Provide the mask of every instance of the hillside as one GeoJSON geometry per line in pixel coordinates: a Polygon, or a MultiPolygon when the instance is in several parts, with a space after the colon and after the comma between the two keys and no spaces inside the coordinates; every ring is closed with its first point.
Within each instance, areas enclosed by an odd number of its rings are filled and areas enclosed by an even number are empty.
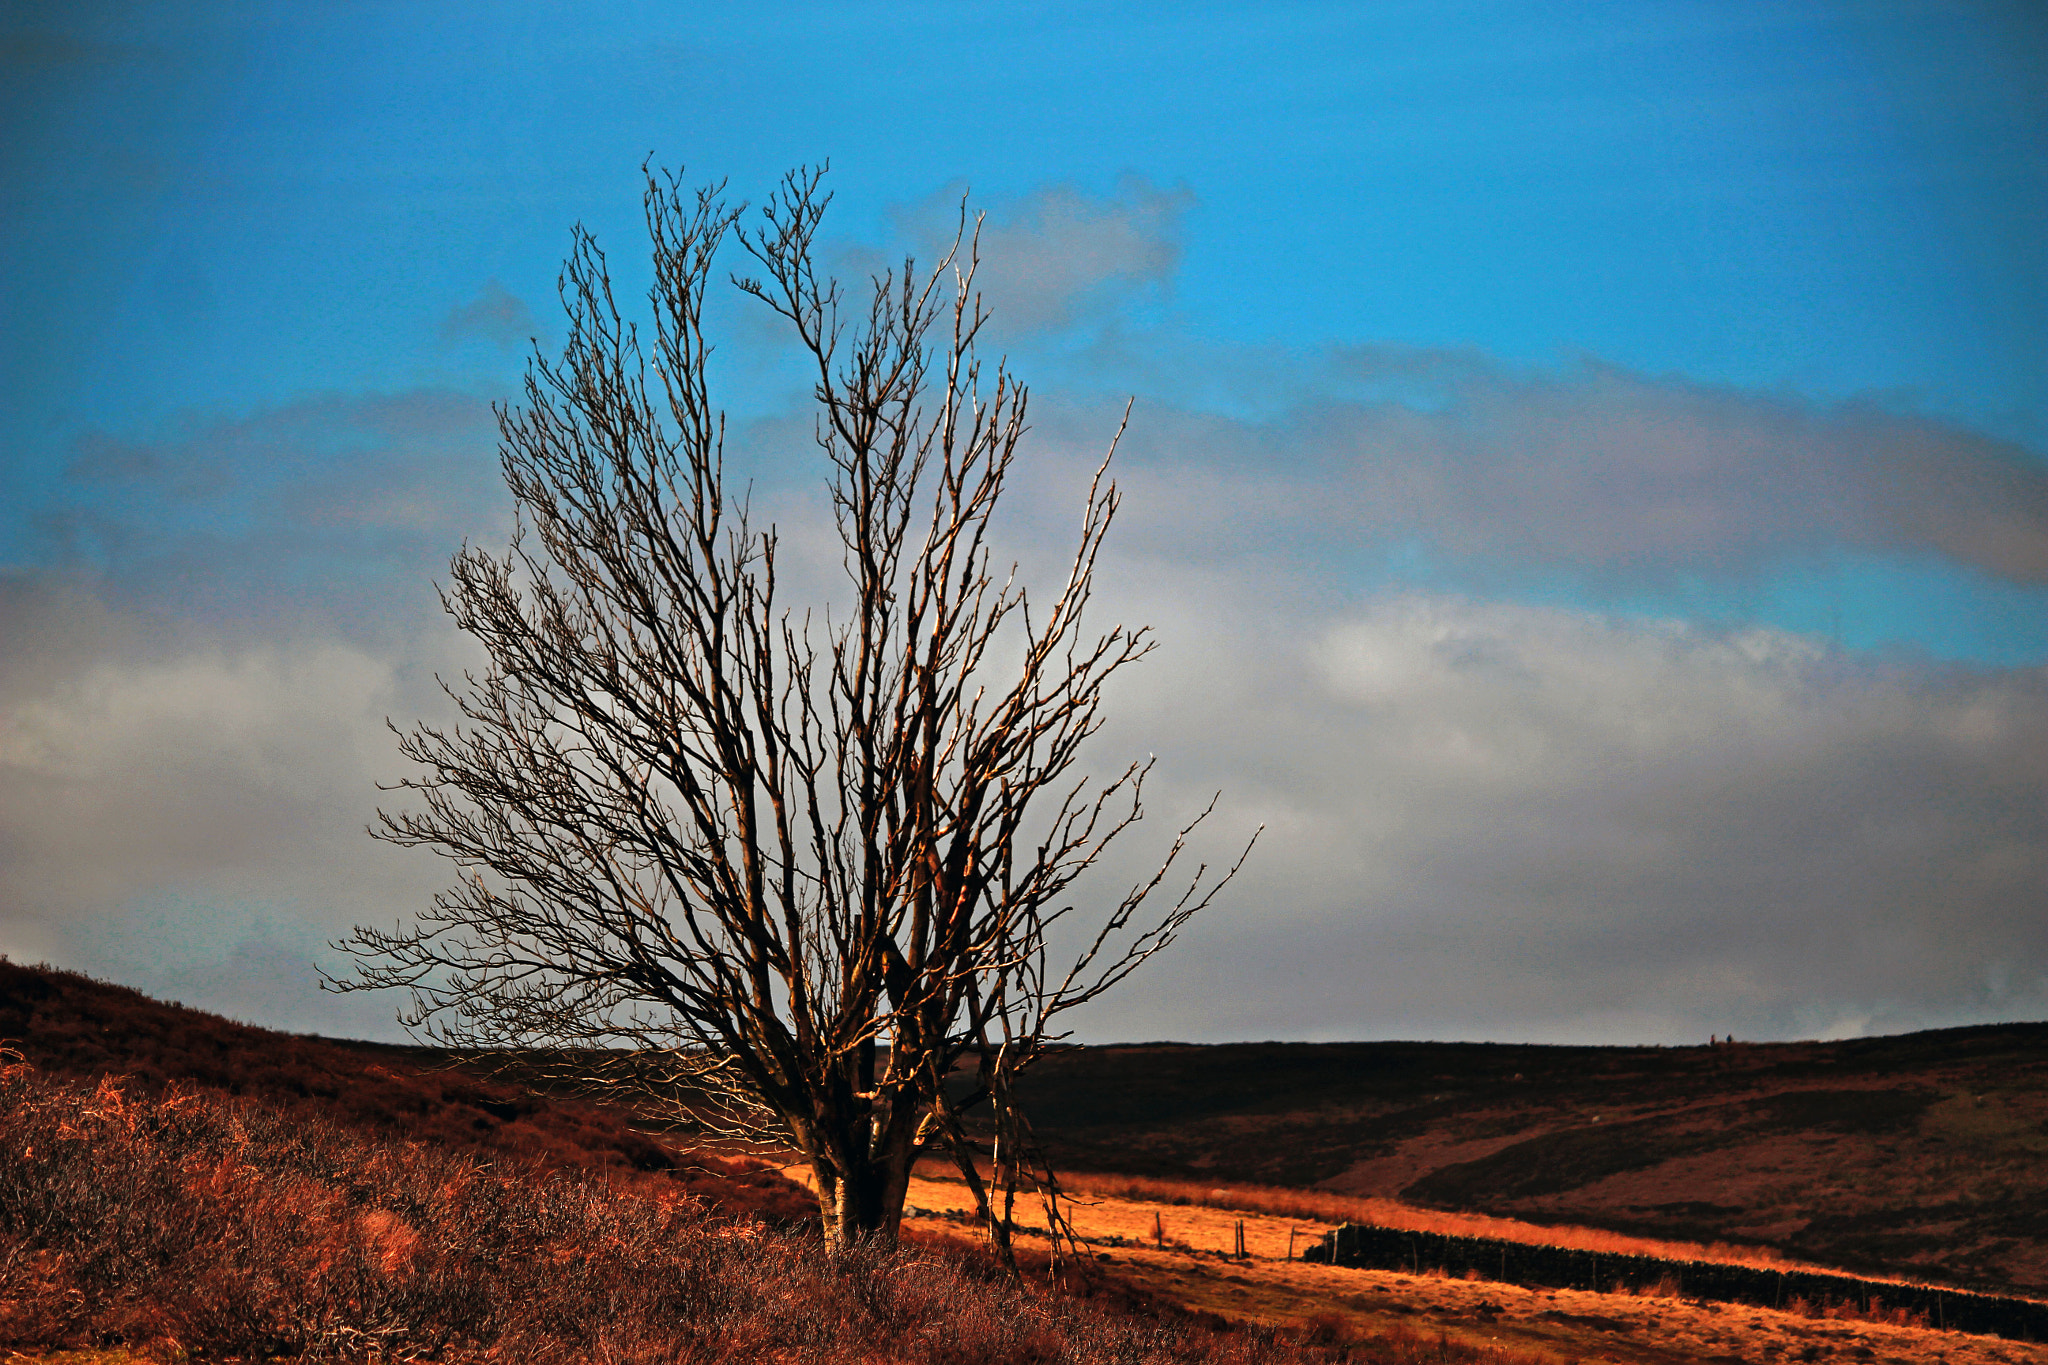
{"type": "Polygon", "coordinates": [[[674,1148],[618,1110],[534,1095],[456,1067],[429,1049],[291,1035],[237,1023],[72,972],[0,960],[0,1038],[45,1074],[92,1079],[108,1073],[128,1077],[145,1093],[178,1081],[229,1095],[261,1099],[310,1116],[431,1143],[451,1151],[532,1159],[550,1166],[594,1172],[655,1173],[720,1210],[778,1224],[800,1224],[817,1214],[813,1197],[764,1162],[674,1148]]]}
{"type": "MultiPolygon", "coordinates": [[[[1826,1265],[2038,1292],[2048,1287],[2048,1024],[2012,1024],[1839,1042],[1676,1048],[1603,1048],[1407,1043],[1110,1046],[1053,1054],[1029,1077],[1027,1094],[1037,1130],[1070,1169],[1312,1189],[1666,1239],[1760,1245],[1826,1265]]],[[[657,1171],[721,1205],[785,1223],[811,1217],[810,1195],[760,1163],[676,1150],[620,1112],[526,1094],[454,1068],[429,1050],[290,1035],[237,1024],[76,974],[0,961],[0,1031],[43,1071],[89,1077],[116,1071],[150,1087],[176,1080],[281,1102],[464,1150],[513,1153],[584,1169],[657,1171]]]]}
{"type": "Polygon", "coordinates": [[[1026,1096],[1039,1134],[1069,1167],[1317,1189],[1546,1222],[1571,1222],[1653,1237],[1755,1244],[1854,1271],[1907,1274],[2035,1292],[2048,1288],[2048,1024],[2010,1024],[1836,1042],[1673,1048],[1400,1043],[1111,1046],[1051,1056],[1031,1077],[1026,1096]]]}

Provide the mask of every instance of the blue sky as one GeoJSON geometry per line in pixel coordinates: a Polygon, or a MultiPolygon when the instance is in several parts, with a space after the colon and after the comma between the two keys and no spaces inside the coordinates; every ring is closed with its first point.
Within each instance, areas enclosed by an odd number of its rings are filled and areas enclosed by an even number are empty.
{"type": "MultiPolygon", "coordinates": [[[[1136,396],[1116,609],[1159,624],[1166,648],[1105,742],[1159,752],[1179,789],[1224,789],[1227,818],[1273,829],[1240,898],[1101,1018],[1102,1036],[1391,1036],[1687,1039],[1710,1028],[1778,1037],[2048,1014],[2048,681],[2048,20],[2035,4],[1387,4],[1241,6],[6,6],[0,448],[0,952],[73,964],[267,1022],[371,1032],[388,1025],[303,991],[328,937],[417,903],[438,875],[359,837],[396,762],[379,722],[432,710],[431,671],[460,658],[429,587],[460,539],[503,532],[487,404],[515,396],[529,336],[559,341],[553,285],[572,223],[587,223],[638,287],[640,164],[679,165],[757,201],[788,167],[830,159],[835,260],[852,276],[909,249],[928,259],[964,193],[985,212],[995,340],[1034,388],[1044,471],[1018,529],[1028,562],[1075,468],[1136,396]]],[[[751,469],[771,491],[810,487],[790,355],[758,316],[725,299],[719,380],[751,469]]]]}

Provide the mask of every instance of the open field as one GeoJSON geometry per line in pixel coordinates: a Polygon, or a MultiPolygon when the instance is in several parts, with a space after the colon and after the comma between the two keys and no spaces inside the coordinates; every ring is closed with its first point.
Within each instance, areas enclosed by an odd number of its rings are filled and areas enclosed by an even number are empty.
{"type": "MultiPolygon", "coordinates": [[[[1526,1289],[1502,1283],[1305,1264],[1292,1257],[1330,1225],[1225,1208],[1098,1195],[1078,1198],[1069,1214],[1078,1232],[1096,1245],[1103,1269],[1167,1301],[1230,1318],[1277,1324],[1325,1323],[1331,1332],[1366,1337],[1407,1329],[1532,1356],[1649,1365],[1686,1361],[1824,1361],[1946,1362],[1950,1365],[2011,1365],[2048,1359],[2038,1346],[1911,1326],[1690,1301],[1664,1293],[1618,1294],[1526,1289]],[[1241,1220],[1248,1257],[1231,1256],[1241,1220]]],[[[909,1202],[920,1211],[910,1226],[935,1232],[961,1228],[973,1204],[957,1180],[915,1180],[909,1202]]],[[[1042,1212],[1020,1207],[1024,1222],[1044,1235],[1042,1212]]]]}
{"type": "Polygon", "coordinates": [[[1616,1254],[1645,1255],[1677,1260],[1705,1259],[1777,1269],[1798,1264],[1771,1248],[1745,1244],[1680,1242],[1618,1233],[1604,1229],[1563,1224],[1543,1224],[1460,1211],[1435,1209],[1390,1198],[1341,1195],[1323,1191],[1240,1184],[1224,1184],[1090,1172],[1061,1173],[1062,1185],[1084,1199],[1105,1196],[1173,1206],[1194,1205],[1262,1214],[1329,1227],[1347,1221],[1457,1236],[1495,1238],[1616,1254]]]}

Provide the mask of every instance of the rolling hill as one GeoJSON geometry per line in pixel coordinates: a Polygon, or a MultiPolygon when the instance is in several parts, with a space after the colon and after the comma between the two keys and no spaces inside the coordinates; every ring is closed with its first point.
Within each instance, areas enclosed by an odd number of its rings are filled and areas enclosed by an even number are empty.
{"type": "Polygon", "coordinates": [[[1751,1244],[1859,1272],[1901,1274],[2031,1293],[2048,1287],[2048,1024],[2009,1024],[1824,1043],[1738,1044],[1683,1048],[1406,1043],[1108,1046],[1050,1056],[1029,1078],[1026,1098],[1040,1137],[1066,1166],[1392,1197],[1422,1206],[1600,1227],[1638,1235],[1751,1244]]]}
{"type": "MultiPolygon", "coordinates": [[[[1162,1358],[1442,1359],[1515,1365],[1565,1358],[1659,1365],[1695,1360],[1868,1358],[1995,1365],[2031,1348],[1813,1303],[1783,1312],[1684,1301],[1650,1285],[1596,1294],[1300,1263],[1295,1246],[1358,1205],[1399,1198],[1399,1227],[1479,1213],[1528,1220],[1503,1235],[1567,1245],[1618,1235],[1757,1246],[1830,1267],[2041,1295],[2048,1142],[2048,1025],[2009,1025],[1846,1042],[1677,1049],[1420,1044],[1129,1045],[1055,1053],[1029,1080],[1033,1119],[1084,1200],[1078,1215],[1096,1241],[1088,1292],[1278,1329],[1281,1337],[1181,1338],[1162,1358]]],[[[109,1074],[149,1104],[189,1087],[254,1101],[398,1166],[470,1153],[510,1172],[536,1161],[628,1199],[661,1199],[678,1187],[778,1238],[815,1213],[810,1197],[766,1161],[689,1146],[689,1137],[645,1130],[628,1112],[522,1092],[429,1050],[289,1035],[235,1023],[66,971],[0,962],[0,1035],[54,1083],[89,1087],[109,1074]]],[[[920,1176],[904,1274],[924,1252],[973,1240],[948,1170],[920,1176]]],[[[469,1252],[450,1244],[451,1276],[469,1252]]]]}

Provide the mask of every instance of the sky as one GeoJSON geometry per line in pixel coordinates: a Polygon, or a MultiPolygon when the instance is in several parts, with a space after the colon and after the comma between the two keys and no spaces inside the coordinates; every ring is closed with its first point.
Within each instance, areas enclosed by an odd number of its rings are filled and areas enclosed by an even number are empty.
{"type": "MultiPolygon", "coordinates": [[[[1438,1039],[1618,1043],[1831,1037],[2048,1016],[2048,90],[2048,11],[2034,3],[1659,3],[433,5],[204,3],[0,5],[0,950],[278,1028],[392,1038],[399,1001],[316,989],[350,925],[403,922],[451,873],[363,833],[405,768],[387,725],[447,716],[433,679],[474,662],[434,595],[455,549],[508,533],[491,404],[517,401],[527,358],[563,342],[556,278],[577,223],[596,233],[627,296],[645,288],[644,163],[758,204],[787,169],[829,162],[828,263],[854,283],[907,254],[933,261],[965,204],[982,214],[989,343],[1031,387],[1033,423],[1003,531],[1028,571],[1070,545],[1081,483],[1133,403],[1097,619],[1151,624],[1160,648],[1118,682],[1091,764],[1158,755],[1151,821],[1106,873],[1127,876],[1218,791],[1203,856],[1226,861],[1255,826],[1265,831],[1238,882],[1172,949],[1080,1022],[1083,1039],[1438,1039]]],[[[819,547],[806,379],[771,317],[726,289],[711,304],[735,461],[798,552],[819,547]]]]}

